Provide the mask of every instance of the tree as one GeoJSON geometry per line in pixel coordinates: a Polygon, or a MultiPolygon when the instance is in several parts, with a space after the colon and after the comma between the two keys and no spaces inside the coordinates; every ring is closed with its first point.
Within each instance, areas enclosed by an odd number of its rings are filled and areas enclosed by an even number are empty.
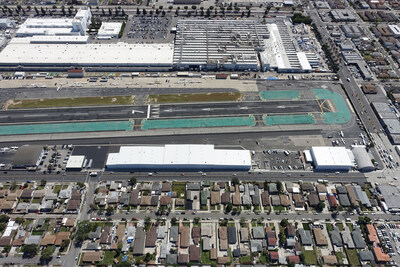
{"type": "Polygon", "coordinates": [[[125,17],[126,15],[126,14],[123,8],[121,11],[121,16],[125,17]]]}
{"type": "Polygon", "coordinates": [[[0,214],[0,223],[7,223],[9,221],[10,217],[6,215],[2,214],[1,216],[0,214]]]}
{"type": "Polygon", "coordinates": [[[130,267],[131,265],[132,264],[127,261],[123,262],[125,261],[123,261],[118,263],[114,266],[119,267],[130,267]]]}
{"type": "Polygon", "coordinates": [[[200,220],[200,218],[199,217],[195,217],[193,220],[194,225],[195,224],[198,224],[200,220]]]}
{"type": "Polygon", "coordinates": [[[60,246],[60,250],[61,252],[65,251],[66,248],[68,248],[70,241],[68,238],[67,240],[63,240],[60,246]]]}
{"type": "Polygon", "coordinates": [[[286,242],[286,237],[283,231],[281,231],[278,236],[279,238],[280,246],[284,246],[284,245],[286,242]]]}
{"type": "Polygon", "coordinates": [[[178,16],[179,16],[179,8],[177,8],[175,12],[175,15],[178,16]]]}
{"type": "Polygon", "coordinates": [[[240,183],[240,181],[239,180],[236,176],[232,178],[231,181],[231,182],[233,186],[241,184],[240,183]]]}
{"type": "Polygon", "coordinates": [[[232,203],[229,202],[225,207],[225,211],[226,213],[230,213],[232,210],[232,203]]]}
{"type": "Polygon", "coordinates": [[[184,6],[185,11],[189,10],[188,9],[188,6],[184,6]]]}
{"type": "Polygon", "coordinates": [[[144,8],[142,12],[142,13],[144,17],[147,13],[146,8],[145,10],[144,8]]]}
{"type": "Polygon", "coordinates": [[[247,13],[247,17],[250,17],[251,15],[251,10],[249,9],[247,13]]]}
{"type": "Polygon", "coordinates": [[[3,251],[2,252],[7,254],[7,252],[8,254],[11,249],[11,246],[7,245],[3,247],[3,251]]]}
{"type": "Polygon", "coordinates": [[[362,217],[364,216],[359,216],[358,221],[360,225],[364,225],[372,223],[371,222],[371,218],[367,217],[368,216],[362,217]]]}
{"type": "Polygon", "coordinates": [[[90,209],[94,211],[98,210],[98,206],[96,204],[92,203],[90,205],[90,209]]]}
{"type": "Polygon", "coordinates": [[[165,10],[162,10],[162,16],[165,16],[166,14],[165,10]]]}
{"type": "Polygon", "coordinates": [[[171,220],[171,225],[176,225],[177,223],[177,218],[175,217],[174,216],[171,220]]]}
{"type": "Polygon", "coordinates": [[[24,259],[25,258],[32,258],[37,255],[38,250],[38,246],[34,244],[29,244],[31,245],[24,245],[22,249],[24,259]]]}
{"type": "Polygon", "coordinates": [[[136,14],[139,15],[140,15],[140,9],[138,7],[136,10],[136,14]]]}
{"type": "Polygon", "coordinates": [[[109,10],[109,16],[112,16],[112,11],[109,7],[108,12],[109,10]]]}
{"type": "Polygon", "coordinates": [[[285,219],[285,218],[281,220],[280,225],[285,228],[286,227],[287,227],[289,223],[287,219],[285,219]]]}
{"type": "Polygon", "coordinates": [[[129,181],[129,184],[132,186],[136,185],[137,181],[138,180],[134,177],[131,177],[129,181]]]}
{"type": "Polygon", "coordinates": [[[25,219],[21,217],[17,217],[15,220],[15,221],[17,224],[21,224],[26,221],[25,220],[25,219]]]}
{"type": "Polygon", "coordinates": [[[46,12],[44,8],[42,6],[41,8],[41,12],[44,17],[46,14],[46,12]]]}
{"type": "Polygon", "coordinates": [[[321,202],[318,203],[316,207],[317,211],[322,212],[325,207],[325,203],[321,201],[321,202]]]}
{"type": "Polygon", "coordinates": [[[277,189],[279,193],[282,193],[283,191],[283,185],[281,181],[277,181],[277,189]]]}
{"type": "Polygon", "coordinates": [[[84,183],[79,181],[80,182],[77,182],[78,189],[79,188],[84,188],[85,186],[85,184],[84,183]]]}
{"type": "Polygon", "coordinates": [[[114,211],[114,208],[110,206],[108,206],[106,210],[107,213],[110,214],[114,211]]]}
{"type": "Polygon", "coordinates": [[[173,8],[173,6],[169,6],[168,9],[171,11],[173,8]]]}
{"type": "Polygon", "coordinates": [[[151,225],[151,219],[148,215],[145,219],[145,228],[148,229],[151,225]]]}
{"type": "Polygon", "coordinates": [[[48,262],[52,257],[54,251],[54,247],[52,246],[47,246],[46,248],[41,251],[41,257],[40,259],[45,262],[48,262]]]}

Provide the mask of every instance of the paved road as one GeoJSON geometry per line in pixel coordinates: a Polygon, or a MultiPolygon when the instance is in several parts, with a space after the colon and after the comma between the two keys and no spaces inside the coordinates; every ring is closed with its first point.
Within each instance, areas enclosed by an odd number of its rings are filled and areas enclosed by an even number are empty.
{"type": "MultiPolygon", "coordinates": [[[[240,180],[247,181],[266,181],[264,180],[274,181],[278,180],[283,181],[297,181],[301,180],[306,181],[315,181],[319,179],[325,179],[331,182],[351,182],[362,183],[367,181],[364,174],[358,172],[342,173],[338,174],[332,173],[298,172],[287,172],[283,173],[270,171],[270,172],[255,173],[251,174],[244,172],[237,172],[236,175],[240,180]]],[[[207,173],[207,176],[203,176],[198,173],[184,173],[184,177],[181,173],[168,172],[153,174],[153,176],[148,176],[148,173],[111,173],[107,172],[103,174],[100,172],[98,177],[92,177],[88,179],[91,181],[110,181],[127,180],[131,177],[136,177],[138,181],[158,181],[171,180],[194,181],[226,181],[234,177],[234,172],[217,172],[207,173]]],[[[6,174],[2,173],[0,175],[0,181],[10,181],[24,182],[28,180],[37,181],[44,179],[50,182],[84,182],[88,178],[86,173],[79,173],[69,172],[64,176],[60,174],[50,174],[32,173],[20,172],[10,172],[6,174]]]]}
{"type": "Polygon", "coordinates": [[[189,104],[171,104],[143,106],[133,106],[129,105],[117,106],[91,107],[55,108],[33,109],[12,110],[0,111],[0,123],[17,123],[34,122],[57,121],[96,120],[106,120],[153,117],[158,118],[219,116],[228,115],[269,114],[290,114],[320,111],[317,101],[300,100],[298,101],[238,102],[228,102],[189,104]],[[150,116],[147,112],[150,111],[150,116]]]}

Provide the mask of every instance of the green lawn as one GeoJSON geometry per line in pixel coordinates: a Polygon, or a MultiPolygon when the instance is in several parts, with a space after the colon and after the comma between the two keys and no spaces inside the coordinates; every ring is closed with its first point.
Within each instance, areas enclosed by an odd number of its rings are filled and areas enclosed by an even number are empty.
{"type": "Polygon", "coordinates": [[[173,103],[194,102],[199,102],[222,101],[236,101],[241,97],[241,93],[237,92],[221,92],[219,93],[213,93],[191,94],[168,94],[148,95],[148,99],[150,103],[173,103]]]}
{"type": "Polygon", "coordinates": [[[304,250],[303,248],[303,252],[305,260],[305,264],[308,265],[316,265],[318,264],[315,251],[313,250],[304,250]]]}
{"type": "Polygon", "coordinates": [[[303,229],[306,230],[310,230],[309,223],[303,223],[303,229]]]}
{"type": "Polygon", "coordinates": [[[56,194],[58,194],[60,191],[62,187],[61,185],[55,185],[53,192],[56,194]]]}
{"type": "Polygon", "coordinates": [[[39,235],[39,236],[43,235],[43,231],[39,230],[33,230],[32,233],[32,235],[39,235]]]}
{"type": "Polygon", "coordinates": [[[326,223],[326,227],[328,232],[332,231],[333,229],[333,227],[331,223],[326,223]]]}
{"type": "Polygon", "coordinates": [[[252,264],[252,259],[251,255],[246,255],[248,256],[241,256],[240,259],[240,263],[243,264],[252,264]]]}
{"type": "Polygon", "coordinates": [[[346,252],[349,263],[352,266],[360,266],[359,257],[358,259],[357,250],[355,249],[346,249],[346,252]]]}
{"type": "Polygon", "coordinates": [[[210,252],[208,251],[202,251],[201,256],[201,260],[202,264],[207,265],[216,264],[216,261],[214,260],[210,260],[210,252]]]}
{"type": "Polygon", "coordinates": [[[8,106],[9,109],[36,108],[62,107],[81,106],[85,106],[108,105],[126,105],[133,104],[133,96],[105,96],[103,97],[89,97],[67,98],[45,99],[36,99],[18,100],[14,100],[13,103],[8,106]]]}
{"type": "Polygon", "coordinates": [[[40,199],[36,198],[37,199],[32,199],[32,202],[30,203],[39,204],[40,204],[40,199]]]}
{"type": "Polygon", "coordinates": [[[335,253],[339,264],[342,264],[344,259],[345,259],[345,257],[342,252],[337,252],[335,253]]]}
{"type": "Polygon", "coordinates": [[[351,232],[352,231],[354,230],[354,227],[352,223],[348,223],[346,224],[351,232]]]}
{"type": "Polygon", "coordinates": [[[344,230],[344,226],[343,223],[339,222],[341,223],[337,223],[336,226],[338,227],[339,231],[343,231],[344,230]]]}
{"type": "Polygon", "coordinates": [[[103,260],[101,264],[102,265],[112,265],[113,263],[114,257],[116,253],[115,251],[105,251],[104,254],[103,260]]]}
{"type": "Polygon", "coordinates": [[[177,193],[177,197],[180,198],[182,193],[185,197],[186,193],[186,182],[173,182],[172,185],[172,191],[175,191],[177,193]]]}

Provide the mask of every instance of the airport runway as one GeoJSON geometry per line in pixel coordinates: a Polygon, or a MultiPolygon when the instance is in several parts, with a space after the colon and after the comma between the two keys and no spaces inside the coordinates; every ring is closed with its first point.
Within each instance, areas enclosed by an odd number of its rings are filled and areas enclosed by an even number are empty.
{"type": "Polygon", "coordinates": [[[28,123],[33,122],[37,123],[44,122],[51,122],[101,120],[133,119],[150,118],[173,118],[196,117],[219,116],[230,116],[266,114],[290,114],[314,112],[318,112],[320,109],[317,102],[308,100],[288,101],[280,101],[256,102],[230,102],[206,103],[164,104],[153,104],[149,106],[135,106],[125,105],[121,106],[71,107],[63,108],[19,109],[13,109],[4,111],[0,111],[0,124],[23,123],[28,123]]]}

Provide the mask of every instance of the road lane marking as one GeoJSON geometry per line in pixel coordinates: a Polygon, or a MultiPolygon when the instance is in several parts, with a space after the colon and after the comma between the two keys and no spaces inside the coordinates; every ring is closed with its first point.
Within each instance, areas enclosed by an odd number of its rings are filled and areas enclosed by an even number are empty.
{"type": "Polygon", "coordinates": [[[150,116],[151,110],[150,111],[151,105],[148,105],[147,114],[147,120],[150,116]]]}

